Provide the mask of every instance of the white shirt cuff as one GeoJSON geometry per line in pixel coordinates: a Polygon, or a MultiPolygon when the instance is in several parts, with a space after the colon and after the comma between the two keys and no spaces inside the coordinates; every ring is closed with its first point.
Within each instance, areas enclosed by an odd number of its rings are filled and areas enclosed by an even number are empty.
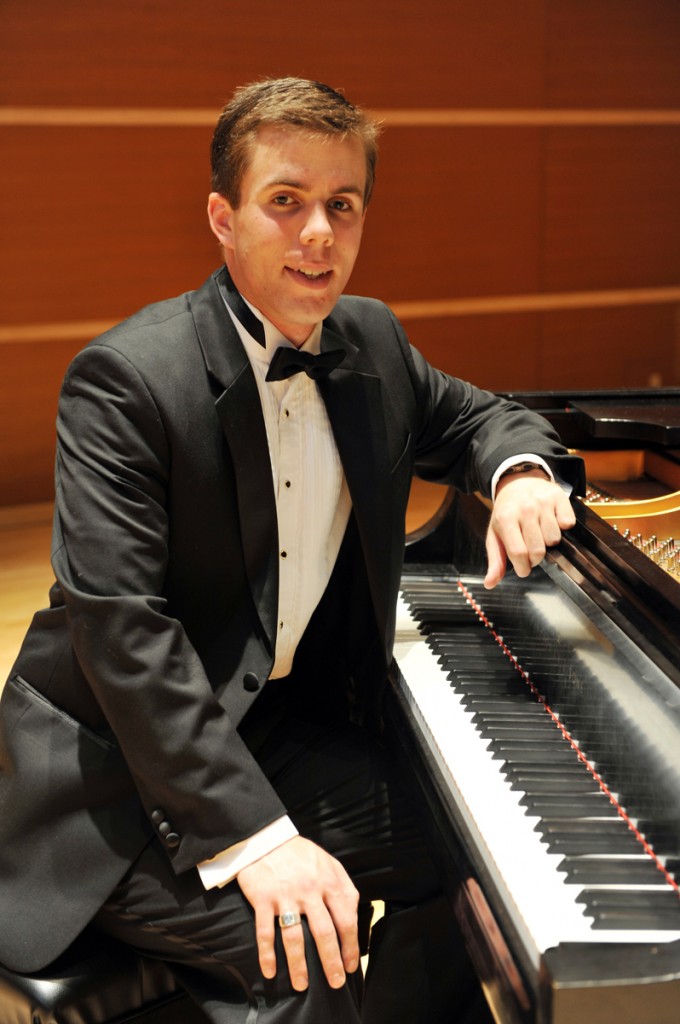
{"type": "Polygon", "coordinates": [[[297,830],[288,817],[284,816],[276,820],[246,839],[221,852],[209,860],[199,863],[197,867],[202,883],[206,889],[223,886],[233,880],[240,871],[298,834],[297,830]]]}
{"type": "Polygon", "coordinates": [[[535,463],[537,467],[542,468],[548,475],[550,480],[555,480],[554,475],[545,461],[540,457],[530,453],[525,453],[513,456],[504,460],[496,470],[492,478],[491,488],[492,500],[495,500],[496,488],[501,475],[507,469],[517,464],[524,462],[530,462],[535,463]]]}

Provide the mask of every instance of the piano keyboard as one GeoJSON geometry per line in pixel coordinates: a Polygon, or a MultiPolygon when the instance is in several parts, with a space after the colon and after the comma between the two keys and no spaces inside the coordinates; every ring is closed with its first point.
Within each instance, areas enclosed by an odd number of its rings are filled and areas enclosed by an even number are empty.
{"type": "Polygon", "coordinates": [[[395,657],[401,677],[398,681],[427,744],[447,782],[467,830],[531,958],[537,963],[542,953],[561,943],[665,943],[680,939],[680,853],[676,823],[664,831],[664,786],[670,786],[677,807],[677,720],[669,725],[667,716],[680,715],[674,689],[669,695],[656,667],[625,657],[625,639],[612,634],[617,628],[567,601],[552,579],[537,570],[529,581],[505,580],[497,591],[486,592],[479,577],[404,576],[398,607],[395,657]],[[664,780],[651,779],[647,764],[627,763],[627,742],[632,730],[643,751],[658,748],[666,766],[664,780]],[[618,726],[620,708],[629,707],[634,689],[633,718],[618,726]],[[609,741],[596,740],[609,725],[609,741]],[[646,686],[639,697],[641,674],[646,686]]]}

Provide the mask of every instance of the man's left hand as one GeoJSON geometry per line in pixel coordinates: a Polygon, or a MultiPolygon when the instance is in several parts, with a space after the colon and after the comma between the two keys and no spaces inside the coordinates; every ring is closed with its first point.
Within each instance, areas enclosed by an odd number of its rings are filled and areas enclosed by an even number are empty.
{"type": "Polygon", "coordinates": [[[483,586],[488,589],[495,587],[505,575],[508,559],[519,577],[527,577],[532,568],[541,562],[548,548],[560,542],[562,531],[574,526],[575,515],[568,497],[559,485],[547,479],[543,471],[538,469],[501,478],[498,484],[486,540],[488,568],[483,586]]]}

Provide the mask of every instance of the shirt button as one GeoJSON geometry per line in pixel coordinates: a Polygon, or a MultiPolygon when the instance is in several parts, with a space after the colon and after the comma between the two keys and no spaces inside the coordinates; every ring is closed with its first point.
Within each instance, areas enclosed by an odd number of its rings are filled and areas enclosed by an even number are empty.
{"type": "Polygon", "coordinates": [[[281,553],[281,557],[284,558],[288,557],[287,556],[287,552],[286,551],[282,551],[281,553]]]}
{"type": "Polygon", "coordinates": [[[291,484],[291,482],[289,481],[285,481],[285,484],[286,488],[290,488],[291,484]]]}

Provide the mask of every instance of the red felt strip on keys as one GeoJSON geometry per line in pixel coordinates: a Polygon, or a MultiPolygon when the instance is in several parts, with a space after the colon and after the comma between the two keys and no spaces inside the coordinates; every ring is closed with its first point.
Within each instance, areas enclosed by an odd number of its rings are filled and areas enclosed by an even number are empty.
{"type": "Polygon", "coordinates": [[[627,826],[673,890],[680,898],[680,886],[668,871],[644,836],[639,830],[594,767],[580,749],[570,734],[549,706],[545,698],[538,690],[511,650],[497,632],[479,604],[465,585],[458,580],[458,588],[494,640],[510,660],[532,694],[541,705],[589,772],[627,826]]]}

